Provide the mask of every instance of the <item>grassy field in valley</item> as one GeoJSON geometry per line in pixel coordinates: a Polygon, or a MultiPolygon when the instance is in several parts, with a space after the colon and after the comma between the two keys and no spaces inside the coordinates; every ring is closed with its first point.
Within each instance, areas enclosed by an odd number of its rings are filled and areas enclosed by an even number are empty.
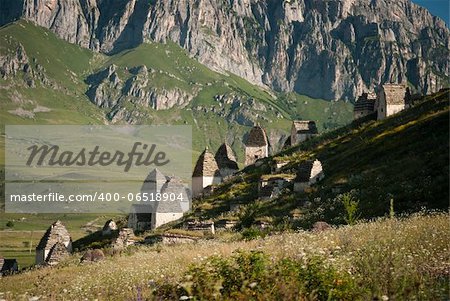
{"type": "Polygon", "coordinates": [[[7,258],[15,258],[18,260],[19,268],[25,268],[35,264],[35,249],[41,238],[49,226],[58,219],[63,221],[71,235],[73,241],[82,237],[102,227],[107,220],[113,218],[118,218],[118,216],[113,214],[107,215],[81,214],[28,214],[8,213],[0,212],[0,256],[7,258]],[[7,227],[8,222],[12,222],[14,226],[7,227]]]}

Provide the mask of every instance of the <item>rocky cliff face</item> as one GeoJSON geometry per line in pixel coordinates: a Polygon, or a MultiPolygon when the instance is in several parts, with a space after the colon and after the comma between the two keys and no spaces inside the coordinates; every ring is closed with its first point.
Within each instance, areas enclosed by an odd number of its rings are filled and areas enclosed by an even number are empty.
{"type": "Polygon", "coordinates": [[[264,1],[250,0],[64,0],[23,0],[23,5],[12,4],[5,0],[0,0],[5,13],[0,16],[0,23],[6,23],[17,17],[23,17],[49,29],[65,40],[100,52],[111,53],[135,46],[148,39],[160,42],[173,41],[186,49],[201,62],[215,70],[232,72],[252,82],[285,92],[294,91],[314,97],[328,99],[352,99],[361,92],[381,83],[390,82],[409,82],[425,93],[437,90],[448,82],[449,71],[450,33],[443,21],[430,15],[428,11],[406,0],[268,0],[264,1]]]}
{"type": "Polygon", "coordinates": [[[152,87],[149,83],[149,74],[155,72],[155,70],[148,70],[145,66],[141,66],[121,71],[127,78],[121,79],[118,74],[119,67],[111,64],[108,68],[88,77],[87,81],[89,88],[86,94],[93,104],[105,109],[109,109],[108,117],[112,120],[124,120],[132,124],[139,117],[140,113],[137,107],[151,108],[155,110],[165,110],[175,107],[184,108],[195,96],[175,87],[171,89],[152,87]]]}
{"type": "Polygon", "coordinates": [[[51,80],[47,77],[45,68],[37,62],[38,61],[34,58],[30,60],[22,44],[19,44],[14,52],[9,53],[5,55],[0,54],[0,78],[5,79],[15,78],[13,77],[19,76],[23,82],[27,87],[35,87],[37,82],[41,85],[56,89],[57,85],[51,80]]]}

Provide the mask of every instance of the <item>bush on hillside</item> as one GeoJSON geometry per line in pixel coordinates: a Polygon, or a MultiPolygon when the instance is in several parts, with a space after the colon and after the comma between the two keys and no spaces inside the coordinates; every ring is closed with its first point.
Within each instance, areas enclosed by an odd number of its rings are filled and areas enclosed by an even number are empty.
{"type": "Polygon", "coordinates": [[[156,292],[159,298],[174,300],[192,299],[199,300],[300,300],[304,298],[310,300],[353,300],[358,298],[358,291],[353,280],[346,274],[339,273],[334,269],[330,267],[319,257],[315,257],[308,259],[296,259],[286,258],[274,261],[263,252],[255,251],[246,252],[238,250],[232,257],[228,258],[213,256],[203,263],[191,266],[185,274],[179,286],[164,284],[156,292]]]}

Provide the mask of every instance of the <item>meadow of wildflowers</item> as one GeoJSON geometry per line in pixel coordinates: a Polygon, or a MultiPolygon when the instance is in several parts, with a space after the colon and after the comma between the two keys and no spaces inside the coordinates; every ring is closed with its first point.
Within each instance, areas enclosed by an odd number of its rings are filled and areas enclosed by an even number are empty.
{"type": "Polygon", "coordinates": [[[215,239],[203,240],[193,244],[140,246],[97,263],[83,264],[79,262],[80,255],[75,255],[58,266],[31,270],[12,276],[0,279],[0,300],[159,300],[163,299],[184,300],[248,300],[275,300],[279,298],[301,300],[448,300],[450,265],[450,254],[449,250],[450,232],[449,215],[445,213],[429,213],[397,218],[386,218],[333,229],[317,233],[304,231],[286,232],[248,241],[236,238],[239,234],[223,236],[215,239]]]}

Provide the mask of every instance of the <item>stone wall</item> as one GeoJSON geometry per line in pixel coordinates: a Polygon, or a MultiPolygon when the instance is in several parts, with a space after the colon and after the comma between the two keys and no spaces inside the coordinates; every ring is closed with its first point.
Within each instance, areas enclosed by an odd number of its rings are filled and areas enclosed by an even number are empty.
{"type": "Polygon", "coordinates": [[[193,237],[175,234],[165,234],[163,235],[162,236],[162,243],[165,244],[170,244],[189,243],[193,243],[197,241],[198,239],[193,237]]]}

